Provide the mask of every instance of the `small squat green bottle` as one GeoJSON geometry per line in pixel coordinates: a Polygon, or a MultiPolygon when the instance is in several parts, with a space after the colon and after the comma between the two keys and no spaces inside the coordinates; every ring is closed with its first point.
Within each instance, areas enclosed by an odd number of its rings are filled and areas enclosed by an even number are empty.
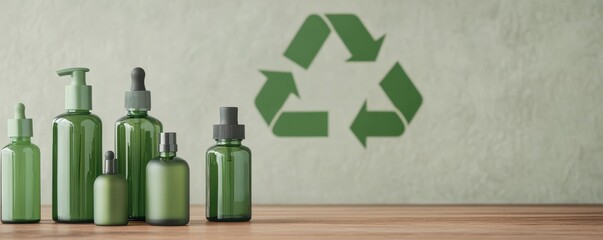
{"type": "Polygon", "coordinates": [[[14,119],[8,119],[8,135],[10,139],[10,143],[2,149],[1,154],[2,184],[2,223],[38,223],[40,220],[40,151],[38,147],[32,143],[30,139],[33,135],[32,124],[32,119],[25,118],[25,109],[24,104],[20,103],[16,105],[14,119]]]}
{"type": "Polygon", "coordinates": [[[190,216],[189,209],[189,167],[186,161],[176,156],[177,148],[176,137],[176,133],[170,132],[160,133],[159,157],[150,161],[146,167],[146,222],[152,225],[177,226],[188,224],[190,216]]]}
{"type": "Polygon", "coordinates": [[[53,121],[53,135],[52,158],[53,174],[52,217],[55,222],[64,223],[90,223],[94,221],[93,210],[93,187],[95,179],[101,174],[102,162],[102,126],[101,119],[90,112],[92,108],[92,87],[86,84],[85,73],[90,70],[86,68],[70,68],[57,71],[59,76],[71,75],[72,79],[71,85],[65,86],[65,108],[67,112],[56,117],[53,121]]]}
{"type": "Polygon", "coordinates": [[[94,224],[102,226],[122,226],[128,224],[128,186],[125,178],[118,173],[118,169],[113,151],[107,151],[105,155],[105,164],[103,170],[103,174],[96,178],[94,185],[94,224]]]}
{"type": "Polygon", "coordinates": [[[125,178],[128,183],[129,194],[128,201],[128,215],[131,220],[145,220],[146,170],[146,166],[149,161],[159,155],[158,147],[159,141],[158,142],[159,134],[162,130],[162,123],[158,120],[148,115],[151,108],[151,92],[146,90],[144,83],[145,73],[142,68],[134,68],[131,74],[131,90],[125,93],[125,107],[127,111],[127,115],[116,121],[115,128],[115,147],[120,173],[125,178]]]}
{"type": "Polygon", "coordinates": [[[237,119],[238,109],[235,107],[222,107],[220,110],[220,124],[214,125],[213,134],[216,144],[208,149],[206,155],[206,217],[209,221],[232,222],[249,221],[251,218],[251,153],[250,149],[240,143],[245,137],[245,132],[244,125],[239,125],[237,119]]]}

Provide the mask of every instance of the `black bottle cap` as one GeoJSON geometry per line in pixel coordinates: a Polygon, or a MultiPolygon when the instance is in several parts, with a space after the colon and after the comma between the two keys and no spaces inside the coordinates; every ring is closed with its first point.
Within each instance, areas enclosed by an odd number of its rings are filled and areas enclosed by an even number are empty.
{"type": "Polygon", "coordinates": [[[245,126],[241,124],[238,124],[238,107],[220,107],[220,124],[213,125],[213,139],[245,139],[245,126]]]}
{"type": "Polygon", "coordinates": [[[107,151],[105,154],[105,163],[103,171],[103,174],[116,174],[117,172],[117,167],[116,160],[114,157],[114,152],[112,151],[107,151]]]}

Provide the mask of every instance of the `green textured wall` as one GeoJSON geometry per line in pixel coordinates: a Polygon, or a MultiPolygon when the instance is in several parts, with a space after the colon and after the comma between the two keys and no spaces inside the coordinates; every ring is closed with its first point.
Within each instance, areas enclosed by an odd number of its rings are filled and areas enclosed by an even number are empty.
{"type": "MultiPolygon", "coordinates": [[[[104,121],[104,149],[113,149],[113,122],[123,114],[123,93],[129,86],[130,69],[141,65],[147,72],[147,87],[153,94],[153,115],[163,121],[165,130],[178,132],[180,154],[191,166],[192,203],[204,203],[204,151],[211,143],[212,125],[218,121],[218,106],[240,106],[240,121],[247,125],[247,144],[253,151],[253,198],[256,203],[603,203],[603,1],[276,1],[0,1],[0,79],[3,89],[0,99],[0,125],[10,116],[17,100],[26,104],[28,116],[34,118],[35,141],[42,150],[42,199],[47,205],[51,200],[51,120],[63,111],[63,91],[67,80],[57,77],[54,70],[74,66],[90,67],[88,81],[93,87],[93,109],[104,121]],[[386,35],[377,63],[345,63],[350,55],[340,39],[331,35],[309,70],[305,71],[284,57],[283,53],[306,17],[316,13],[350,13],[358,15],[374,37],[386,35]],[[266,80],[259,69],[293,70],[301,98],[290,97],[283,108],[289,110],[328,110],[330,119],[328,138],[280,138],[273,135],[254,105],[254,99],[266,80]],[[394,62],[400,62],[423,96],[423,105],[402,137],[370,138],[364,149],[349,128],[361,105],[367,99],[369,109],[386,111],[394,108],[378,85],[394,62]]],[[[0,136],[6,136],[6,129],[0,126],[0,136]]]]}

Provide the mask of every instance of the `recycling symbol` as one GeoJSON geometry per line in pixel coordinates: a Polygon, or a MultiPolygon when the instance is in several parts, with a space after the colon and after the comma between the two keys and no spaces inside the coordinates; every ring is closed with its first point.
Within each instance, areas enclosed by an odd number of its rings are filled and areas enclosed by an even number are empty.
{"type": "MultiPolygon", "coordinates": [[[[340,38],[351,55],[347,62],[375,62],[377,58],[385,36],[375,40],[357,16],[353,14],[326,14],[326,22],[321,16],[314,14],[307,17],[284,53],[284,56],[307,71],[333,29],[340,38]]],[[[291,93],[300,99],[293,74],[289,71],[273,71],[259,70],[267,79],[254,101],[258,111],[276,136],[289,137],[323,137],[328,136],[328,111],[280,111],[291,93]]],[[[402,135],[405,129],[405,125],[409,124],[417,112],[422,103],[422,96],[407,75],[400,64],[396,62],[380,83],[381,88],[398,111],[371,111],[367,109],[367,99],[363,104],[352,123],[350,129],[365,148],[369,137],[393,137],[402,135]]]]}

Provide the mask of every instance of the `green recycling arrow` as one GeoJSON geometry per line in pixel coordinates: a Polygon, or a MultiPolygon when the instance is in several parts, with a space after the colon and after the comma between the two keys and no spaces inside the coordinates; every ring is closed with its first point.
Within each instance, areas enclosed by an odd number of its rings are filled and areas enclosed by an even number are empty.
{"type": "Polygon", "coordinates": [[[348,50],[353,56],[347,60],[350,61],[375,61],[377,57],[385,36],[383,36],[375,41],[361,21],[357,16],[350,14],[326,14],[327,17],[342,40],[348,50]]]}
{"type": "Polygon", "coordinates": [[[293,136],[297,137],[320,136],[328,136],[328,112],[283,112],[277,120],[273,128],[273,133],[278,136],[293,136]]]}
{"type": "Polygon", "coordinates": [[[330,29],[322,18],[317,15],[310,15],[305,21],[284,53],[285,56],[305,69],[308,69],[313,60],[318,53],[330,33],[330,29]]]}
{"type": "MultiPolygon", "coordinates": [[[[410,80],[400,65],[396,62],[380,83],[381,87],[384,91],[390,100],[406,119],[409,124],[422,103],[422,97],[414,85],[410,80]]],[[[365,148],[366,146],[366,138],[370,136],[398,136],[402,134],[404,130],[404,125],[396,112],[368,112],[366,109],[366,101],[351,126],[351,129],[365,148]]]]}
{"type": "Polygon", "coordinates": [[[293,76],[290,72],[260,71],[268,78],[255,100],[255,104],[267,124],[270,125],[273,119],[285,102],[291,93],[299,97],[299,95],[294,80],[293,76]]]}
{"type": "Polygon", "coordinates": [[[406,74],[400,64],[396,63],[381,82],[380,85],[386,94],[395,106],[403,115],[409,124],[411,122],[422,103],[422,96],[406,74]]]}
{"type": "MultiPolygon", "coordinates": [[[[326,17],[332,28],[328,26],[326,21],[319,15],[313,14],[308,16],[285,51],[284,56],[303,68],[308,69],[322,47],[332,30],[339,36],[351,55],[347,62],[376,61],[384,40],[385,35],[375,40],[358,17],[353,14],[327,14],[326,17]]],[[[395,63],[380,83],[382,89],[398,111],[368,111],[366,100],[361,108],[350,127],[352,131],[364,147],[366,147],[368,137],[387,136],[399,136],[404,133],[407,124],[411,122],[422,103],[422,97],[399,63],[395,63]]],[[[261,115],[269,127],[273,121],[272,131],[277,136],[294,136],[298,137],[321,136],[328,136],[328,112],[323,111],[317,112],[294,112],[286,111],[279,114],[280,110],[288,98],[292,94],[299,96],[293,76],[291,72],[260,71],[268,78],[255,99],[255,104],[261,115]]]]}
{"type": "Polygon", "coordinates": [[[369,136],[400,136],[404,131],[404,124],[396,113],[397,112],[383,111],[367,111],[367,104],[365,100],[351,127],[352,131],[362,144],[366,148],[366,138],[369,136]]]}

